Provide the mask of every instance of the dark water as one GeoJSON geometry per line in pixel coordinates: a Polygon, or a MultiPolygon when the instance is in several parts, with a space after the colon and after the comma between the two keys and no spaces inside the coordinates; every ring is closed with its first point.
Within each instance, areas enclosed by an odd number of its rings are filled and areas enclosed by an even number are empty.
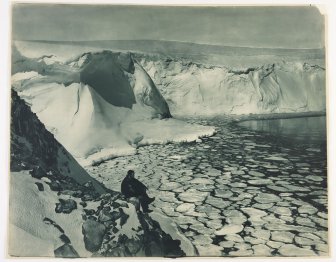
{"type": "Polygon", "coordinates": [[[321,117],[307,117],[299,118],[283,119],[261,120],[252,120],[246,121],[239,123],[239,126],[245,127],[252,130],[257,131],[265,132],[274,135],[282,137],[290,138],[292,140],[297,140],[307,142],[325,143],[326,139],[326,116],[321,117]]]}

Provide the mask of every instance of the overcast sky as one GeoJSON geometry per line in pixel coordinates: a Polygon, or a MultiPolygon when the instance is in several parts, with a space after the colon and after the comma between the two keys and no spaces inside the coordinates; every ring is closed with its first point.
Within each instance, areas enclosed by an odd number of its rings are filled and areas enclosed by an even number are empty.
{"type": "Polygon", "coordinates": [[[324,47],[324,18],[319,12],[317,8],[311,7],[176,7],[130,6],[58,5],[18,4],[13,6],[13,39],[28,40],[129,40],[137,39],[162,40],[172,40],[188,42],[238,46],[263,47],[301,48],[317,48],[324,47]]]}

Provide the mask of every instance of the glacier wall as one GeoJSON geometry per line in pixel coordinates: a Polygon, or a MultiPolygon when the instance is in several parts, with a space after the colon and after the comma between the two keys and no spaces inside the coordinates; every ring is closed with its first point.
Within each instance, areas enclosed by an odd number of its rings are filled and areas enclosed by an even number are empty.
{"type": "Polygon", "coordinates": [[[250,67],[230,68],[226,66],[216,66],[199,64],[166,58],[152,58],[141,54],[137,59],[153,80],[166,100],[173,115],[178,116],[208,116],[226,114],[251,114],[284,113],[318,111],[326,111],[326,96],[325,69],[318,65],[312,65],[304,61],[292,62],[282,62],[272,63],[250,67]]]}
{"type": "Polygon", "coordinates": [[[158,143],[193,141],[200,137],[212,135],[216,130],[212,127],[188,124],[175,119],[171,119],[170,111],[167,103],[146,71],[128,54],[105,51],[96,53],[85,53],[65,63],[50,60],[52,56],[40,58],[29,58],[21,57],[13,62],[13,67],[12,86],[31,108],[38,118],[55,137],[82,165],[94,164],[114,157],[136,153],[136,146],[158,143]]]}

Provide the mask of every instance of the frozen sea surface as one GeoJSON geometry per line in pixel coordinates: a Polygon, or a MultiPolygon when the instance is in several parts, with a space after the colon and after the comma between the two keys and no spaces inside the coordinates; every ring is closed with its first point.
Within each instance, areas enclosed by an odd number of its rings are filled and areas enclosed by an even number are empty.
{"type": "Polygon", "coordinates": [[[298,140],[294,143],[290,136],[281,136],[244,128],[227,119],[216,119],[212,120],[188,120],[193,122],[215,126],[218,132],[212,137],[202,138],[202,142],[146,146],[139,148],[138,154],[108,161],[98,166],[88,168],[89,173],[110,188],[119,191],[121,182],[129,169],[134,169],[137,178],[148,186],[150,195],[157,197],[150,208],[173,219],[183,234],[191,240],[201,256],[326,256],[328,252],[327,167],[325,143],[313,140],[298,140]]]}

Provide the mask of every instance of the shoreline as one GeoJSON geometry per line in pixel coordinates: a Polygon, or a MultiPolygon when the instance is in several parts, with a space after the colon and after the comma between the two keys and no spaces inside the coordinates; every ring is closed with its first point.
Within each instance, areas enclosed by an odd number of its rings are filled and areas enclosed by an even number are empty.
{"type": "MultiPolygon", "coordinates": [[[[327,116],[326,112],[318,111],[312,112],[288,113],[281,113],[261,114],[239,115],[241,116],[233,115],[228,115],[208,117],[202,117],[196,118],[201,120],[214,119],[220,119],[227,118],[231,123],[236,124],[247,121],[260,120],[267,120],[286,119],[299,118],[312,117],[316,117],[327,116]]],[[[135,153],[136,155],[138,148],[154,145],[158,145],[173,144],[192,143],[198,140],[197,139],[191,140],[182,140],[180,141],[172,139],[167,141],[152,141],[152,143],[139,143],[135,149],[135,153]]],[[[109,157],[94,161],[90,164],[86,163],[86,164],[80,161],[80,163],[83,167],[88,166],[98,166],[110,160],[121,157],[126,156],[131,157],[134,153],[130,154],[120,155],[115,154],[113,157],[109,157]]],[[[191,120],[196,119],[192,117],[185,117],[183,118],[173,118],[175,119],[183,121],[188,123],[191,120]]],[[[212,137],[217,133],[217,129],[211,134],[198,135],[198,139],[205,137],[212,137]]]]}

